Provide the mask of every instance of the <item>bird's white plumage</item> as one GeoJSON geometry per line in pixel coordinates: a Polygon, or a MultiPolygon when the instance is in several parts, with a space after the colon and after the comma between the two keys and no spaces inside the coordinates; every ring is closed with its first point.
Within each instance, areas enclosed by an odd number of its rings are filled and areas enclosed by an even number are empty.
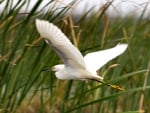
{"type": "Polygon", "coordinates": [[[36,22],[36,26],[38,31],[43,38],[45,38],[46,42],[50,45],[61,58],[66,66],[70,66],[76,68],[85,68],[85,65],[84,60],[81,54],[78,49],[71,44],[71,43],[61,30],[57,27],[51,23],[47,22],[49,21],[39,20],[37,18],[36,22]]]}
{"type": "Polygon", "coordinates": [[[36,23],[36,27],[41,36],[45,39],[47,43],[51,46],[60,57],[63,60],[64,64],[54,66],[53,69],[53,70],[57,72],[55,74],[57,78],[62,79],[75,79],[82,80],[89,79],[98,81],[102,81],[103,78],[98,75],[96,71],[105,64],[109,61],[116,57],[125,51],[127,47],[127,44],[118,44],[116,47],[109,49],[101,51],[99,51],[87,54],[83,59],[83,57],[79,50],[75,47],[72,44],[60,29],[51,23],[47,22],[49,21],[39,20],[37,18],[36,23]]]}
{"type": "Polygon", "coordinates": [[[108,49],[100,51],[89,53],[88,54],[84,56],[84,60],[87,67],[89,71],[93,72],[93,73],[95,72],[103,66],[109,61],[115,58],[121,54],[126,50],[127,46],[127,44],[119,44],[117,45],[113,48],[108,49]]]}

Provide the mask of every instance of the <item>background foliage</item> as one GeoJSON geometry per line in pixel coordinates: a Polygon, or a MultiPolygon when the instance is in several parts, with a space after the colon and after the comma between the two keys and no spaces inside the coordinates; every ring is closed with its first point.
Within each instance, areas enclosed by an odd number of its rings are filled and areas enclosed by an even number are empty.
{"type": "MultiPolygon", "coordinates": [[[[150,76],[149,72],[150,64],[150,21],[142,18],[142,14],[139,19],[134,19],[131,17],[127,17],[123,19],[119,18],[110,18],[105,15],[105,12],[111,3],[106,4],[104,8],[100,9],[100,11],[87,18],[86,16],[88,12],[80,18],[76,19],[70,15],[66,13],[70,7],[65,7],[61,12],[55,13],[57,9],[53,10],[50,8],[46,13],[36,12],[42,1],[40,0],[34,6],[30,13],[23,14],[19,12],[24,5],[26,1],[18,2],[16,6],[11,6],[12,2],[8,0],[7,4],[0,17],[0,113],[71,113],[69,112],[78,113],[141,113],[150,111],[150,76]],[[117,91],[108,87],[108,86],[90,81],[65,81],[57,80],[52,71],[41,71],[46,67],[50,67],[61,62],[58,57],[40,37],[35,27],[35,18],[45,19],[59,26],[62,30],[69,38],[75,46],[79,48],[83,55],[89,52],[113,47],[118,43],[128,43],[128,50],[123,54],[106,65],[98,73],[109,83],[118,84],[123,87],[126,91],[117,91]]],[[[71,5],[75,4],[73,1],[71,5]]]]}

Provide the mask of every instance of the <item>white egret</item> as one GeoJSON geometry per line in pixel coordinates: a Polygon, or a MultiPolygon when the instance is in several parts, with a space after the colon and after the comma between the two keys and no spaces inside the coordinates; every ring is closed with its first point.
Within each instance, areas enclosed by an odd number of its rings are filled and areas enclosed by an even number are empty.
{"type": "MultiPolygon", "coordinates": [[[[59,56],[62,60],[64,64],[59,64],[52,67],[52,70],[55,71],[55,74],[58,79],[67,80],[73,79],[78,80],[94,80],[102,83],[106,83],[103,81],[103,77],[99,76],[97,72],[101,67],[109,61],[113,59],[124,52],[126,50],[127,46],[127,44],[119,44],[113,48],[101,51],[100,51],[89,53],[83,57],[79,50],[74,46],[72,44],[70,41],[58,27],[53,24],[48,22],[48,21],[36,19],[36,27],[42,38],[44,38],[47,44],[49,44],[59,56]]],[[[107,84],[107,85],[119,90],[124,90],[118,86],[109,84],[107,84]]]]}

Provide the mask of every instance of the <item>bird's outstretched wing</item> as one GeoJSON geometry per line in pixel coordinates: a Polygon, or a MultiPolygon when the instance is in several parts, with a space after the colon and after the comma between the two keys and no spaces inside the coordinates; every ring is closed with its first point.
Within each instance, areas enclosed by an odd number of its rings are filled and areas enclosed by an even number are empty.
{"type": "Polygon", "coordinates": [[[86,55],[85,54],[84,60],[87,67],[89,71],[90,71],[94,73],[109,61],[115,58],[121,54],[126,50],[127,46],[127,44],[119,44],[113,48],[108,49],[100,51],[89,53],[86,55]]]}
{"type": "Polygon", "coordinates": [[[48,21],[36,19],[36,27],[42,38],[43,37],[46,41],[55,51],[63,61],[65,65],[65,66],[69,66],[74,68],[78,68],[82,69],[83,67],[85,70],[85,65],[83,57],[80,52],[76,47],[74,47],[70,41],[58,27],[53,24],[48,22],[48,21]]]}

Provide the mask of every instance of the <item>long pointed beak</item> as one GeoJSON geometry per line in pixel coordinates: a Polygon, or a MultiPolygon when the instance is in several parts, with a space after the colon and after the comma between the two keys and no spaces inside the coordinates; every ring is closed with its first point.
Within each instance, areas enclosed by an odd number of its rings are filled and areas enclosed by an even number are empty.
{"type": "Polygon", "coordinates": [[[45,67],[40,70],[42,71],[52,71],[51,68],[52,67],[45,67]]]}

